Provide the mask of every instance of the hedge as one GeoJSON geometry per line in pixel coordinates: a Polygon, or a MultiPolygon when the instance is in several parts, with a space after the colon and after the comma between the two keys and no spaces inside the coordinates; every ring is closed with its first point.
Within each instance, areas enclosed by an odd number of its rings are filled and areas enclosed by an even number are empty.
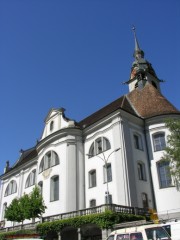
{"type": "Polygon", "coordinates": [[[116,213],[109,210],[108,210],[103,213],[99,213],[88,215],[83,216],[79,216],[67,219],[57,220],[50,222],[41,223],[37,225],[37,233],[40,235],[46,236],[49,232],[55,232],[55,233],[59,232],[65,227],[72,226],[70,227],[79,228],[86,224],[95,224],[101,229],[112,229],[114,224],[125,222],[141,220],[145,219],[145,217],[143,216],[129,214],[121,213],[116,213]]]}
{"type": "Polygon", "coordinates": [[[4,240],[11,237],[16,235],[17,236],[29,234],[29,235],[33,234],[37,234],[41,236],[45,236],[49,233],[52,232],[56,233],[60,232],[63,228],[70,226],[75,228],[79,228],[86,224],[93,224],[97,225],[100,229],[112,229],[114,224],[125,222],[142,220],[146,218],[143,216],[136,215],[124,213],[116,213],[112,211],[108,210],[107,210],[103,213],[97,213],[89,215],[73,217],[68,219],[56,220],[52,222],[47,222],[41,223],[36,226],[36,230],[22,230],[14,231],[10,232],[0,233],[0,240],[4,240]]]}

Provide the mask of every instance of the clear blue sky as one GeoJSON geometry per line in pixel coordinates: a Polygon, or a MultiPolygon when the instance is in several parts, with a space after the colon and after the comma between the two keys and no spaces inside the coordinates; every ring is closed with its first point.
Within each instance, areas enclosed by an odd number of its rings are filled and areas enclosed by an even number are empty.
{"type": "Polygon", "coordinates": [[[144,50],[146,59],[151,62],[159,78],[167,81],[161,85],[162,92],[179,110],[180,106],[180,79],[179,75],[180,65],[180,0],[174,0],[78,0],[0,0],[0,105],[1,109],[0,124],[0,173],[2,175],[6,160],[10,160],[10,165],[14,164],[18,158],[20,149],[27,149],[34,146],[40,137],[44,127],[44,119],[51,108],[65,107],[66,111],[66,116],[77,121],[81,120],[107,104],[128,92],[128,87],[120,83],[129,80],[131,66],[133,61],[134,40],[131,28],[134,23],[140,47],[144,50]]]}

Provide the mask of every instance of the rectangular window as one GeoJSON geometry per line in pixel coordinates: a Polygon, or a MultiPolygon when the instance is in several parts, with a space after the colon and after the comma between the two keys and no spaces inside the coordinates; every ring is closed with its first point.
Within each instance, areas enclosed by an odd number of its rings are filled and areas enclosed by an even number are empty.
{"type": "Polygon", "coordinates": [[[91,188],[96,186],[96,170],[93,170],[89,172],[89,187],[91,188]]]}
{"type": "Polygon", "coordinates": [[[110,194],[106,194],[105,199],[105,204],[112,204],[112,195],[110,194]]]}
{"type": "Polygon", "coordinates": [[[106,164],[108,165],[104,165],[104,169],[103,167],[104,173],[104,182],[106,183],[107,182],[111,182],[112,180],[112,174],[111,163],[106,164]]]}
{"type": "Polygon", "coordinates": [[[93,199],[91,200],[90,201],[90,207],[95,207],[96,205],[96,201],[97,200],[93,199]]]}
{"type": "Polygon", "coordinates": [[[154,147],[154,151],[161,151],[165,149],[166,145],[165,139],[165,135],[164,133],[161,133],[153,135],[153,141],[154,147]]]}
{"type": "Polygon", "coordinates": [[[136,149],[143,150],[142,139],[140,135],[136,135],[135,133],[134,138],[134,145],[136,149]]]}
{"type": "Polygon", "coordinates": [[[172,182],[169,166],[169,162],[162,161],[158,163],[157,164],[159,178],[159,182],[160,188],[166,188],[172,186],[172,182]]]}
{"type": "Polygon", "coordinates": [[[138,174],[139,180],[146,180],[145,164],[143,163],[138,163],[138,174]]]}
{"type": "Polygon", "coordinates": [[[59,176],[54,176],[56,177],[52,177],[50,183],[50,201],[55,201],[59,200],[59,176]]]}

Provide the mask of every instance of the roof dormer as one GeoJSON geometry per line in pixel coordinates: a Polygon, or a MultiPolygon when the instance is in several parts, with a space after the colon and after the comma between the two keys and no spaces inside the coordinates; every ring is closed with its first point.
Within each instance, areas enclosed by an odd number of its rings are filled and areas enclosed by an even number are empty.
{"type": "Polygon", "coordinates": [[[52,108],[47,115],[44,122],[45,122],[45,127],[42,136],[41,140],[53,133],[61,129],[75,126],[75,122],[74,121],[69,119],[65,117],[64,113],[65,109],[64,108],[60,108],[56,109],[52,108]]]}

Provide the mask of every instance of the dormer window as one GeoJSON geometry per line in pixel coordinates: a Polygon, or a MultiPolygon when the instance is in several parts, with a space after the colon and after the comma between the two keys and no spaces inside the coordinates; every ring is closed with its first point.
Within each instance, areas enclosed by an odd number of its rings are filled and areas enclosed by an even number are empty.
{"type": "Polygon", "coordinates": [[[53,131],[54,127],[54,121],[51,121],[50,124],[50,131],[53,131]]]}

